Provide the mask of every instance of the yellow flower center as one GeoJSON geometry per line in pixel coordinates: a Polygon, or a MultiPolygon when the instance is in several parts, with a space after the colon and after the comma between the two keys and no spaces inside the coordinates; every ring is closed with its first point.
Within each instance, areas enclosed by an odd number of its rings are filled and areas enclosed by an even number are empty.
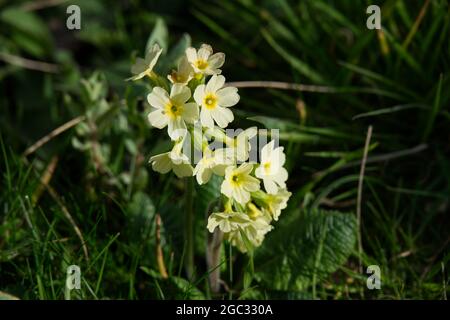
{"type": "Polygon", "coordinates": [[[204,106],[208,109],[213,109],[216,107],[217,103],[217,98],[214,94],[210,93],[208,94],[206,94],[203,101],[204,106]]]}
{"type": "Polygon", "coordinates": [[[171,72],[170,77],[174,83],[182,83],[186,82],[187,78],[181,74],[176,71],[172,71],[172,74],[171,72]]]}
{"type": "Polygon", "coordinates": [[[165,114],[167,114],[172,119],[182,115],[183,110],[183,107],[181,106],[177,106],[169,102],[165,107],[165,114]]]}
{"type": "Polygon", "coordinates": [[[186,81],[186,77],[183,76],[179,74],[177,74],[176,77],[176,82],[181,83],[185,82],[186,81]]]}
{"type": "Polygon", "coordinates": [[[269,162],[267,162],[263,164],[263,167],[266,174],[269,174],[270,173],[271,163],[269,162]]]}
{"type": "Polygon", "coordinates": [[[202,59],[198,59],[195,63],[196,67],[200,70],[205,70],[208,66],[208,62],[202,59]]]}
{"type": "Polygon", "coordinates": [[[231,180],[232,184],[236,186],[239,185],[241,180],[238,174],[234,174],[231,176],[231,180]]]}

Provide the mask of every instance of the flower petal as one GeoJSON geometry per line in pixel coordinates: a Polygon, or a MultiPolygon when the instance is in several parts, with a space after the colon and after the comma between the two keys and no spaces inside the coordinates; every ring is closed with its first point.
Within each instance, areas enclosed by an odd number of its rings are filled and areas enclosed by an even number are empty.
{"type": "Polygon", "coordinates": [[[253,169],[253,165],[249,163],[242,163],[236,170],[239,174],[246,175],[250,174],[253,169]]]}
{"type": "Polygon", "coordinates": [[[190,47],[185,50],[186,55],[187,59],[191,64],[196,62],[195,61],[197,60],[197,50],[194,48],[192,47],[190,47]]]}
{"type": "Polygon", "coordinates": [[[147,64],[146,64],[144,59],[138,57],[135,62],[132,66],[131,69],[131,73],[136,75],[141,73],[147,69],[147,64]]]}
{"type": "Polygon", "coordinates": [[[265,176],[264,170],[262,166],[260,164],[255,170],[255,176],[260,179],[263,179],[265,176]]]}
{"type": "Polygon", "coordinates": [[[274,159],[276,164],[280,167],[284,165],[286,160],[286,157],[283,151],[285,149],[282,147],[277,147],[272,154],[272,158],[274,159]]]}
{"type": "Polygon", "coordinates": [[[204,108],[202,108],[200,112],[200,116],[201,124],[205,127],[213,129],[214,127],[214,122],[210,111],[204,108]]]}
{"type": "Polygon", "coordinates": [[[212,170],[208,168],[204,167],[197,172],[196,176],[197,182],[201,185],[207,183],[210,179],[212,174],[212,170]]]}
{"type": "Polygon", "coordinates": [[[186,134],[186,125],[182,118],[181,117],[177,117],[168,121],[168,133],[172,140],[176,140],[186,134]]]}
{"type": "Polygon", "coordinates": [[[213,69],[217,69],[223,66],[223,65],[225,61],[225,54],[221,52],[217,53],[216,53],[210,56],[208,60],[209,66],[213,69]]]}
{"type": "Polygon", "coordinates": [[[235,187],[233,190],[233,198],[238,202],[243,205],[247,203],[250,199],[250,193],[245,190],[241,187],[235,187]]]}
{"type": "Polygon", "coordinates": [[[175,165],[173,166],[173,170],[176,176],[179,178],[185,177],[192,176],[193,170],[192,166],[191,165],[186,163],[181,163],[183,164],[175,165]]]}
{"type": "Polygon", "coordinates": [[[185,103],[191,96],[191,92],[189,88],[183,84],[175,83],[172,87],[170,95],[170,97],[173,103],[177,105],[181,105],[185,103]]]}
{"type": "Polygon", "coordinates": [[[163,50],[161,49],[157,43],[155,43],[151,49],[150,49],[146,55],[145,60],[147,64],[148,68],[148,71],[152,71],[158,60],[163,50]]]}
{"type": "Polygon", "coordinates": [[[208,60],[213,51],[212,47],[211,46],[206,44],[202,44],[199,50],[197,55],[199,60],[209,61],[208,60]]]}
{"type": "Polygon", "coordinates": [[[157,128],[160,129],[164,128],[168,123],[168,118],[163,112],[161,109],[156,109],[148,114],[148,119],[150,123],[152,126],[157,128]]]}
{"type": "Polygon", "coordinates": [[[208,219],[207,229],[208,229],[210,233],[213,233],[215,229],[219,224],[218,221],[220,220],[215,217],[215,213],[214,213],[210,215],[208,219]]]}
{"type": "Polygon", "coordinates": [[[261,150],[261,162],[270,162],[271,160],[271,156],[273,149],[275,141],[276,140],[272,140],[264,146],[261,150]]]}
{"type": "Polygon", "coordinates": [[[231,110],[217,106],[217,107],[213,109],[210,111],[212,116],[219,127],[223,128],[227,127],[228,124],[234,120],[234,116],[231,110]]]}
{"type": "Polygon", "coordinates": [[[202,105],[204,96],[205,94],[205,85],[203,84],[197,87],[194,93],[194,99],[198,105],[202,105]]]}
{"type": "Polygon", "coordinates": [[[226,165],[218,164],[219,165],[215,165],[212,169],[213,173],[220,176],[224,176],[226,167],[227,167],[226,165]]]}
{"type": "Polygon", "coordinates": [[[221,75],[213,75],[207,83],[205,91],[209,93],[210,92],[214,93],[221,88],[222,88],[225,83],[225,77],[221,75]]]}
{"type": "Polygon", "coordinates": [[[199,116],[199,109],[198,105],[194,102],[192,102],[183,105],[184,110],[182,116],[182,117],[185,121],[189,123],[193,123],[198,120],[199,116]]]}
{"type": "Polygon", "coordinates": [[[170,100],[168,94],[163,88],[159,87],[155,87],[151,93],[147,96],[148,103],[152,106],[156,108],[164,108],[166,104],[170,103],[170,100]]]}
{"type": "Polygon", "coordinates": [[[233,190],[230,184],[227,180],[228,179],[224,179],[224,180],[221,185],[221,193],[228,197],[231,197],[232,195],[233,190]]]}
{"type": "Polygon", "coordinates": [[[170,171],[172,166],[172,162],[170,160],[168,156],[168,153],[164,153],[162,154],[156,155],[151,157],[149,162],[150,162],[154,171],[164,174],[170,171]]]}
{"type": "Polygon", "coordinates": [[[257,179],[249,175],[247,175],[245,181],[245,188],[247,191],[254,192],[260,189],[260,181],[257,179]]]}
{"type": "Polygon", "coordinates": [[[221,106],[226,107],[230,107],[235,105],[239,102],[240,98],[239,94],[237,93],[238,89],[234,87],[227,87],[221,89],[217,91],[218,104],[221,106]]]}
{"type": "Polygon", "coordinates": [[[274,181],[270,178],[265,178],[263,181],[265,189],[268,193],[272,194],[276,194],[278,190],[278,188],[274,181]]]}
{"type": "Polygon", "coordinates": [[[273,177],[273,180],[278,184],[280,188],[286,188],[286,182],[288,178],[288,173],[286,169],[282,167],[280,167],[273,177]]]}
{"type": "Polygon", "coordinates": [[[248,139],[250,139],[255,136],[257,135],[258,131],[257,127],[255,126],[248,128],[242,133],[240,134],[245,134],[248,139]]]}

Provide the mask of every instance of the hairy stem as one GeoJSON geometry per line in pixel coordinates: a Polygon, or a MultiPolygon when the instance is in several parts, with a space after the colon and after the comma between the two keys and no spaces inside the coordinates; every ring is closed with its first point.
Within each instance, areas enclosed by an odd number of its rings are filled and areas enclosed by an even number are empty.
{"type": "Polygon", "coordinates": [[[186,245],[185,258],[185,268],[188,278],[192,279],[194,268],[194,221],[193,198],[194,197],[193,190],[194,187],[192,178],[188,178],[186,181],[186,199],[185,203],[186,207],[186,213],[185,236],[186,245]]]}
{"type": "Polygon", "coordinates": [[[207,260],[207,268],[209,272],[209,282],[211,290],[213,294],[220,292],[220,270],[219,266],[220,262],[220,254],[221,246],[223,238],[223,232],[218,228],[216,228],[213,234],[208,233],[208,240],[206,256],[207,260]]]}

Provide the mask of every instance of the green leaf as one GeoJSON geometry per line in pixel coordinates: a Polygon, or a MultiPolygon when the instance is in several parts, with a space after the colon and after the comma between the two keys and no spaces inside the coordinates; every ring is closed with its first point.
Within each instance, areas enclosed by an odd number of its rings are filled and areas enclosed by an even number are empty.
{"type": "Polygon", "coordinates": [[[141,265],[140,269],[145,273],[151,277],[157,280],[161,290],[164,294],[164,298],[169,299],[179,299],[200,300],[204,300],[205,296],[199,289],[187,280],[181,277],[172,276],[166,279],[162,278],[162,276],[156,271],[150,268],[141,265]]]}
{"type": "Polygon", "coordinates": [[[191,46],[191,38],[188,34],[184,34],[181,38],[176,44],[168,53],[167,55],[162,58],[160,62],[158,62],[157,67],[161,74],[169,73],[171,68],[175,68],[180,58],[184,55],[187,48],[191,46]]]}
{"type": "Polygon", "coordinates": [[[22,10],[17,8],[8,8],[1,11],[0,16],[1,21],[17,30],[35,38],[36,40],[40,40],[46,43],[50,42],[49,41],[49,35],[50,33],[46,25],[38,16],[31,12],[22,10]]]}
{"type": "Polygon", "coordinates": [[[146,48],[145,52],[149,52],[148,51],[156,42],[163,50],[163,52],[167,52],[168,44],[168,30],[166,25],[163,19],[161,18],[157,18],[154,28],[147,41],[146,48]]]}
{"type": "Polygon", "coordinates": [[[140,240],[145,239],[148,235],[153,219],[155,215],[155,208],[151,199],[148,195],[142,192],[136,192],[133,196],[127,208],[128,224],[128,228],[126,229],[130,231],[130,236],[135,240],[140,240]]]}
{"type": "Polygon", "coordinates": [[[81,80],[81,91],[83,100],[85,104],[89,104],[96,101],[99,101],[106,98],[107,93],[108,89],[108,86],[105,75],[102,73],[97,71],[93,72],[89,78],[81,80]]]}
{"type": "Polygon", "coordinates": [[[45,56],[47,50],[47,46],[43,45],[43,42],[21,32],[12,31],[10,36],[13,41],[20,49],[29,54],[35,57],[41,58],[45,56]]]}
{"type": "Polygon", "coordinates": [[[355,26],[347,17],[338,10],[334,8],[334,6],[328,4],[324,1],[314,1],[310,3],[317,9],[322,12],[326,15],[331,19],[334,20],[343,26],[351,30],[355,35],[359,35],[360,33],[360,29],[355,26]]]}
{"type": "Polygon", "coordinates": [[[356,136],[331,128],[325,128],[304,126],[293,123],[287,120],[272,117],[262,116],[247,117],[247,119],[263,124],[268,129],[279,129],[279,136],[280,140],[283,140],[297,142],[305,142],[316,143],[325,140],[325,138],[333,139],[354,140],[359,141],[362,139],[356,136]]]}
{"type": "Polygon", "coordinates": [[[255,253],[256,278],[266,287],[275,290],[304,290],[318,280],[326,277],[337,270],[340,266],[344,264],[353,250],[356,240],[356,220],[354,215],[335,211],[315,210],[301,211],[297,214],[282,220],[268,236],[260,250],[255,253]]]}
{"type": "Polygon", "coordinates": [[[177,297],[177,298],[194,300],[204,300],[205,298],[204,294],[196,287],[190,283],[190,282],[183,278],[179,277],[171,277],[170,279],[182,293],[182,295],[178,296],[177,297]]]}
{"type": "Polygon", "coordinates": [[[443,78],[442,73],[441,75],[438,84],[434,101],[432,110],[429,114],[426,124],[424,132],[423,131],[422,141],[426,141],[428,138],[431,132],[437,115],[440,109],[441,105],[440,100],[441,102],[441,94],[443,78]]]}
{"type": "Polygon", "coordinates": [[[308,65],[295,56],[290,53],[277,42],[270,34],[267,30],[263,29],[262,28],[261,32],[263,36],[266,40],[281,57],[289,63],[295,69],[301,74],[312,81],[318,83],[324,83],[325,81],[321,74],[320,74],[314,70],[308,65]]]}
{"type": "Polygon", "coordinates": [[[423,74],[423,70],[421,66],[414,56],[409,53],[401,44],[397,42],[393,35],[391,35],[386,29],[383,30],[387,38],[393,46],[394,49],[402,60],[403,60],[414,70],[419,74],[423,74]]]}
{"type": "Polygon", "coordinates": [[[294,130],[297,126],[297,125],[289,121],[277,118],[264,116],[254,116],[246,118],[250,120],[263,124],[267,129],[278,129],[281,131],[294,130]]]}

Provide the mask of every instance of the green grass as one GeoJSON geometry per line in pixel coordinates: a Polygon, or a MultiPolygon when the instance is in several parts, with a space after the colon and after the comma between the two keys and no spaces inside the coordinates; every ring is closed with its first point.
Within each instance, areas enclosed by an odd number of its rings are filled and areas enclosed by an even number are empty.
{"type": "MultiPolygon", "coordinates": [[[[78,32],[65,30],[65,4],[31,12],[20,9],[20,2],[0,1],[0,53],[58,65],[59,73],[34,71],[0,60],[0,300],[7,293],[22,299],[65,299],[66,266],[78,264],[82,272],[82,290],[72,292],[71,299],[271,298],[370,299],[444,299],[448,294],[450,187],[450,79],[449,4],[446,0],[417,1],[395,0],[380,1],[383,31],[367,30],[365,10],[370,1],[281,0],[193,1],[129,1],[125,2],[75,1],[82,9],[82,29],[78,32]],[[187,250],[184,239],[186,184],[174,176],[154,173],[147,163],[149,156],[168,149],[163,134],[147,125],[144,98],[150,89],[147,85],[125,83],[133,55],[141,56],[148,42],[167,44],[169,58],[191,41],[195,46],[205,42],[227,55],[223,71],[229,81],[277,81],[330,87],[330,93],[254,88],[240,88],[241,101],[234,109],[237,127],[255,126],[280,129],[280,138],[287,154],[288,186],[293,195],[276,228],[252,255],[243,255],[225,244],[219,268],[229,289],[214,297],[208,287],[205,257],[206,228],[205,211],[216,194],[213,188],[195,189],[195,258],[194,278],[188,281],[183,265],[187,250]],[[374,126],[362,194],[362,238],[364,267],[374,264],[381,267],[382,290],[368,290],[365,286],[367,275],[358,272],[358,252],[353,233],[360,165],[368,125],[374,126]],[[23,157],[24,150],[53,129],[82,114],[87,120],[55,137],[31,155],[23,157]],[[164,280],[157,267],[156,214],[161,216],[161,247],[169,278],[164,280]],[[401,150],[416,150],[397,157],[401,150]],[[50,188],[41,185],[42,178],[50,188]]],[[[172,67],[162,62],[163,70],[172,67]]]]}

